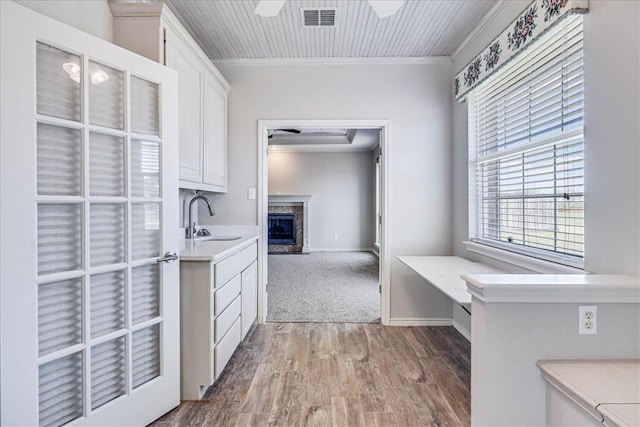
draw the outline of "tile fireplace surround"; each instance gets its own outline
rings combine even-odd
[[[311,252],[309,229],[309,205],[313,195],[268,195],[268,213],[297,213],[298,218],[297,243],[295,246],[287,245],[269,245],[269,253],[307,253]]]

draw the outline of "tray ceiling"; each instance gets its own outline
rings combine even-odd
[[[270,138],[268,144],[270,151],[287,152],[348,152],[371,151],[378,145],[380,129],[347,129],[325,128],[307,128],[301,127],[295,129],[295,133],[291,133],[291,129],[269,129]]]
[[[265,18],[253,13],[259,0],[230,0],[200,1],[166,0],[170,7],[211,59],[290,58],[337,58],[450,56],[498,0],[407,0],[397,13],[389,17],[380,19],[366,0],[288,0],[277,17]],[[303,28],[301,8],[336,8],[335,27]]]

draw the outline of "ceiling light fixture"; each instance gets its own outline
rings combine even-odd
[[[77,63],[69,62],[68,63],[64,63],[62,67],[72,80],[79,84],[80,81],[80,73],[81,69],[79,65]]]
[[[92,73],[91,74],[91,80],[92,84],[97,85],[98,85],[105,82],[109,79],[109,75],[104,71],[103,70],[98,68],[98,70]]]
[[[94,66],[90,68],[90,73],[91,83],[95,85],[101,84],[109,80],[109,75],[103,70],[100,67]],[[62,67],[72,80],[76,82],[76,83],[80,83],[81,73],[81,69],[80,65],[74,62],[63,63]]]
[[[403,0],[368,0],[370,5],[378,16],[380,18],[384,18],[392,15],[396,13],[402,6],[404,2]]]
[[[273,17],[277,16],[284,5],[286,0],[261,0],[258,4],[254,12],[255,13],[263,17]]]

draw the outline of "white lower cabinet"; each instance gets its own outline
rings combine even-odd
[[[251,265],[241,273],[242,297],[242,338],[244,338],[250,329],[254,321],[257,317],[257,263],[255,260]]]
[[[231,328],[232,325],[240,318],[241,312],[241,299],[239,294],[234,301],[220,314],[216,318],[214,323],[215,339],[218,344]]]
[[[214,349],[215,363],[215,375],[217,379],[224,369],[237,347],[241,341],[241,322],[240,318],[236,318],[236,320],[224,336],[219,342]]]
[[[217,380],[235,351],[250,329],[257,317],[257,243],[247,246],[219,261],[182,261],[180,266],[181,284],[181,400],[200,400],[207,388]]]

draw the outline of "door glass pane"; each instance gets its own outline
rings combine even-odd
[[[77,196],[81,195],[81,158],[82,154],[81,139],[81,130],[73,129],[39,123],[37,127],[37,187],[39,195],[58,195]]]
[[[159,265],[146,265],[132,269],[132,317],[133,325],[160,316],[159,304],[160,300],[160,276]]]
[[[91,267],[96,266],[120,263],[124,262],[125,245],[124,241],[125,231],[124,204],[92,204],[90,211],[90,247]]]
[[[37,112],[41,114],[75,121],[79,121],[81,116],[81,92],[80,85],[82,73],[80,57],[42,43],[37,43]]]
[[[133,333],[132,340],[133,347],[132,352],[133,367],[132,371],[133,381],[132,381],[134,389],[153,379],[160,375],[159,333],[159,325],[157,324],[150,327],[142,329]]]
[[[133,260],[135,260],[159,256],[160,252],[160,203],[138,203],[132,205],[132,242],[131,240]]]
[[[126,393],[126,385],[125,362],[126,358],[124,336],[93,347],[91,353],[91,406],[93,410]]]
[[[57,272],[77,270],[82,268],[81,256],[82,252],[82,210],[80,204],[38,204],[38,274],[43,275]]]
[[[124,138],[91,132],[90,136],[90,166],[89,170],[90,180],[90,194],[93,196],[125,196],[125,147]]]
[[[123,74],[122,72],[90,60],[89,65],[89,116],[91,124],[118,129],[124,129],[124,107],[123,84]]]
[[[125,310],[125,279],[124,270],[96,275],[91,276],[90,281],[90,306],[91,328],[91,337],[95,338],[105,334],[119,330],[124,328]]]
[[[159,135],[159,95],[158,84],[132,76],[131,81],[131,128],[133,132],[141,134],[155,135]]]
[[[74,279],[38,285],[38,330],[39,352],[40,356],[80,343],[82,339],[82,279]]]
[[[83,354],[79,352],[44,364],[39,367],[39,426],[61,426],[83,415]]]
[[[160,165],[160,148],[158,143],[139,140],[132,140],[131,145],[131,191],[133,197],[160,197],[160,177],[159,173]]]

